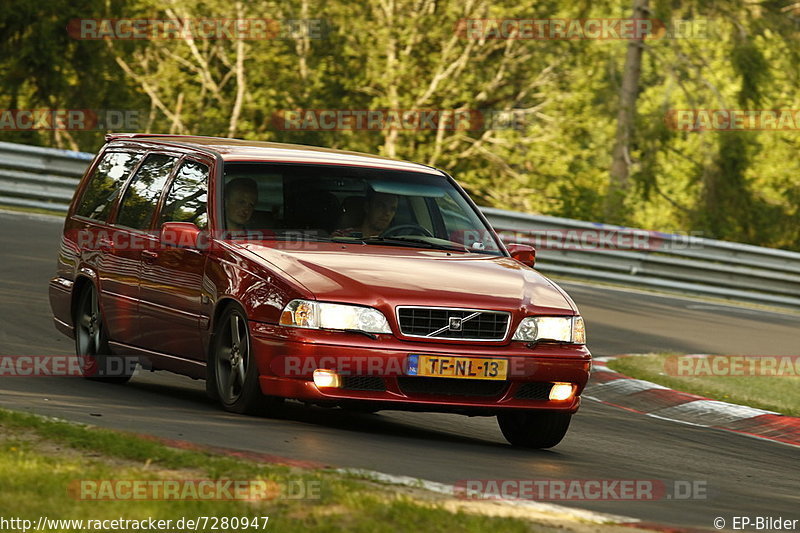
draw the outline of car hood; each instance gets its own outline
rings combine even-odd
[[[305,242],[302,250],[251,243],[240,244],[253,255],[253,259],[267,267],[279,269],[307,288],[317,300],[355,303],[378,307],[404,305],[422,305],[504,310],[512,312],[567,314],[575,313],[575,305],[566,294],[538,272],[510,258],[482,254],[372,245]]]

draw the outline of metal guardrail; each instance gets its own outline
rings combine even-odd
[[[6,205],[41,208],[65,212],[81,177],[86,168],[93,158],[93,154],[10,143],[0,142],[0,204]]]
[[[505,242],[531,243],[537,247],[537,268],[547,274],[568,276],[633,286],[647,287],[773,305],[800,307],[800,253],[690,236],[668,234],[548,216],[523,214],[491,208],[481,208]],[[0,205],[35,207],[65,212],[81,176],[92,159],[93,154],[0,142]]]
[[[800,307],[800,253],[684,235],[669,234],[555,217],[523,214],[490,208],[481,208],[505,242],[530,243],[537,247],[537,268],[547,273],[725,298],[763,304]]]

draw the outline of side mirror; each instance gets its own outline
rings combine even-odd
[[[513,243],[505,245],[512,258],[528,266],[532,267],[535,265],[536,253],[535,248],[529,245]]]
[[[195,224],[188,222],[168,222],[163,224],[160,234],[160,241],[161,245],[194,249],[199,249],[199,244],[198,242],[201,231]]]

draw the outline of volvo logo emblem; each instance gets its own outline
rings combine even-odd
[[[481,315],[481,311],[476,311],[466,316],[448,316],[447,324],[427,334],[426,337],[435,337],[448,331],[453,332],[459,332],[463,331],[463,324]],[[463,336],[459,335],[451,338],[463,338]]]

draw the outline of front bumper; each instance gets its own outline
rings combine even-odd
[[[314,403],[344,405],[358,403],[377,409],[459,412],[470,414],[492,414],[504,409],[533,409],[574,413],[580,405],[580,394],[588,381],[591,365],[591,354],[585,346],[541,344],[530,350],[521,342],[513,342],[502,345],[484,345],[449,342],[411,342],[397,339],[391,335],[381,335],[374,340],[360,334],[289,328],[256,322],[250,322],[252,349],[259,372],[261,389],[264,394],[296,399]],[[499,358],[508,359],[508,380],[502,381],[406,376],[406,360],[410,354],[434,354],[444,356]],[[320,388],[313,383],[313,371],[319,368],[334,370],[343,376],[343,388]],[[569,382],[574,384],[575,395],[569,400],[553,401],[546,398],[551,382]]]

